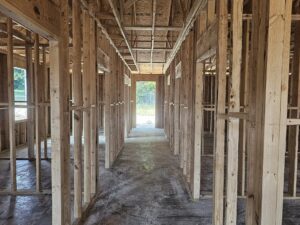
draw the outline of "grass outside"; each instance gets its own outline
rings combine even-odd
[[[154,105],[153,105],[137,104],[137,115],[148,116],[155,116],[155,109]]]

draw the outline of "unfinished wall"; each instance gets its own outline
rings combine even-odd
[[[201,167],[206,157],[212,157],[213,182],[211,186],[213,202],[213,225],[236,224],[238,196],[246,196],[246,212],[245,219],[247,224],[282,224],[282,216],[284,195],[295,196],[296,190],[298,156],[299,122],[297,111],[298,75],[298,56],[293,51],[293,40],[297,40],[297,19],[292,13],[292,8],[297,9],[298,5],[293,1],[243,1],[209,0],[199,13],[197,19],[166,72],[170,79],[170,85],[165,85],[165,105],[168,105],[169,118],[165,118],[166,124],[165,130],[174,154],[178,154],[180,164],[193,197],[197,199],[201,197]],[[209,141],[212,151],[203,152]]]

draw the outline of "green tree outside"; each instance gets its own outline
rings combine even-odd
[[[156,86],[156,82],[146,81],[139,81],[137,82],[136,91],[137,111],[137,115],[150,116],[155,116],[155,98]]]

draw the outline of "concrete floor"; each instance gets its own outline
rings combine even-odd
[[[156,129],[135,129],[127,140],[124,150],[114,165],[112,169],[104,170],[104,143],[102,138],[100,161],[100,190],[95,203],[87,215],[84,225],[184,225],[211,225],[212,205],[212,197],[206,197],[196,202],[191,200],[182,177],[181,170],[178,166],[178,159],[171,153],[166,139],[162,130]],[[51,225],[51,195],[40,196],[20,196],[16,197],[0,196],[0,225]],[[211,137],[207,136],[205,140],[205,155],[202,161],[202,174],[201,187],[202,194],[211,194],[212,174]],[[26,161],[17,161],[18,175],[18,183],[20,188],[34,189],[34,162]],[[284,200],[284,216],[283,225],[300,225],[300,200]],[[0,160],[0,189],[8,187],[9,175],[8,161]],[[43,175],[42,179],[44,188],[50,188],[50,161],[43,160],[42,165]],[[240,199],[238,203],[238,225],[244,225],[244,200]],[[18,153],[23,156],[23,150]]]

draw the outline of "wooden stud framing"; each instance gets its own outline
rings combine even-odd
[[[33,71],[32,54],[32,50],[31,43],[26,42],[25,48],[26,60],[26,64],[27,84],[27,92],[28,90],[27,97],[27,104],[30,105],[34,105],[34,82]],[[28,158],[32,160],[35,156],[34,155],[34,109],[32,108],[28,108],[27,111],[27,117],[28,121],[27,126],[27,136],[28,154]],[[31,39],[31,34],[28,30],[27,34],[27,38]]]
[[[42,49],[42,54],[43,70],[40,76],[42,77],[41,82],[39,83],[43,83],[40,85],[42,98],[43,103],[47,102],[46,101],[47,90],[46,85],[47,77],[48,73],[46,57],[46,50],[44,46]],[[48,142],[47,144],[48,134],[47,126],[48,114],[46,117],[46,113],[48,110],[48,106],[46,105],[45,104],[42,108],[42,112],[41,125],[43,120],[45,124],[40,127],[45,129],[42,132],[43,136],[44,148],[44,158],[48,159]]]
[[[61,3],[61,19],[60,23],[63,29],[59,40],[50,40],[50,80],[51,120],[51,130],[56,132],[51,133],[52,155],[51,165],[52,183],[52,202],[56,204],[52,204],[52,223],[58,225],[71,225],[70,195],[70,178],[69,174],[70,156],[70,146],[69,139],[70,133],[69,124],[70,116],[69,109],[70,111],[69,102],[70,97],[69,94],[69,75],[68,46],[69,36],[68,23],[69,19],[68,10],[68,0],[63,0]]]
[[[218,118],[218,114],[225,113],[226,78],[227,62],[227,45],[228,23],[227,0],[220,0],[217,5],[218,29],[218,41],[217,54],[216,56],[217,60],[216,64],[217,68],[217,87],[216,114],[216,126],[215,130],[214,163],[214,170],[213,193],[213,213],[213,225],[223,225],[224,189],[224,165],[225,135],[225,121],[220,118]]]
[[[199,199],[200,195],[201,175],[201,164],[202,132],[202,124],[203,110],[202,106],[203,90],[203,63],[197,63],[196,66],[196,79],[195,100],[195,129],[194,140],[195,140],[194,144],[193,165],[193,184],[192,188],[193,196],[194,199]]]
[[[180,90],[180,84],[181,78],[178,78],[177,76],[178,70],[176,65],[175,80],[175,88],[174,107],[174,154],[177,155],[179,154],[180,144]],[[180,72],[181,74],[181,71]]]
[[[83,112],[84,136],[84,203],[89,203],[91,198],[91,173],[90,171],[91,165],[90,140],[91,135],[90,122],[90,64],[91,66],[90,59],[90,45],[91,47],[90,40],[90,18],[88,12],[84,10],[83,15],[83,76],[82,80],[83,84],[83,107],[89,108]]]
[[[39,35],[35,33],[34,57],[35,59],[34,66],[34,70],[35,90],[35,132],[36,140],[35,138],[36,154],[36,191],[39,192],[41,191],[41,126],[40,122],[41,122],[40,116],[41,116],[40,112],[40,108],[39,104],[41,103],[41,96],[40,89],[41,81],[40,83],[41,77],[40,79],[41,74],[40,74],[39,49]]]
[[[10,165],[11,191],[15,191],[17,190],[16,169],[16,157],[15,136],[15,119],[14,92],[14,87],[13,66],[13,41],[12,30],[13,28],[12,19],[8,18],[7,21],[8,46],[7,64],[8,96],[8,102],[9,124],[9,133],[10,155]]]
[[[249,57],[250,53],[249,50],[250,44],[249,46],[250,38],[250,21],[245,21],[245,28],[243,31],[243,47],[242,49],[243,53],[242,60],[241,93],[241,105],[244,106],[243,112],[248,112],[249,110],[249,105],[248,107],[249,101]],[[246,173],[246,134],[247,123],[249,123],[245,120],[241,120],[240,122],[239,145],[239,157],[238,164],[239,162],[238,179],[238,191],[239,195],[243,196],[245,195]]]
[[[72,16],[73,46],[74,53],[73,56],[73,65],[72,69],[73,75],[73,96],[74,106],[82,106],[83,103],[82,90],[81,61],[81,48],[82,44],[81,33],[81,26],[78,25],[81,24],[81,12],[80,5],[78,0],[73,0]],[[82,111],[78,110],[73,111],[74,131],[74,217],[77,219],[81,217],[82,213],[82,130],[83,126],[82,119]]]
[[[90,18],[90,27],[89,25],[90,31],[89,30],[90,38],[90,47],[89,45],[90,49],[89,53],[90,55],[89,61],[90,60],[89,70],[90,76],[89,74],[90,82],[90,102],[91,106],[90,117],[90,155],[91,163],[90,161],[91,177],[91,196],[95,195],[96,194],[97,186],[97,173],[98,167],[97,169],[98,163],[97,156],[98,156],[97,152],[98,148],[97,133],[98,135],[97,116],[97,107],[96,84],[96,30],[96,26],[95,22],[93,18]]]
[[[228,145],[227,158],[226,201],[226,212],[225,219],[226,217],[225,225],[235,225],[237,218],[237,191],[238,165],[238,161],[239,139],[236,137],[239,137],[239,118],[230,118],[228,121]],[[243,0],[233,0],[232,3],[232,40],[233,44],[232,49],[232,73],[230,77],[230,91],[229,98],[228,111],[234,113],[240,111],[240,82],[242,50],[242,26],[243,4]]]

